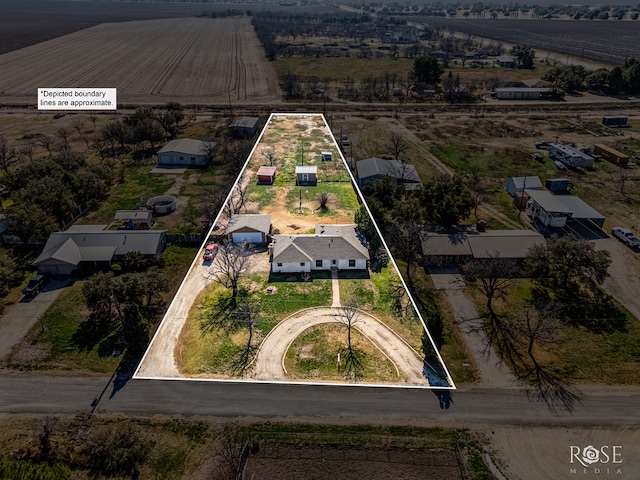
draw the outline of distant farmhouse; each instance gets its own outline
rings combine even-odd
[[[501,56],[497,56],[495,61],[498,66],[505,68],[515,68],[516,66],[516,62],[514,58],[506,55],[499,55]]]
[[[269,246],[271,271],[275,273],[301,273],[319,270],[366,270],[369,255],[363,239],[357,231],[356,225],[316,225],[316,234],[286,235],[273,235],[273,243]]]
[[[107,225],[79,225],[70,227],[67,231],[52,233],[46,243],[42,252],[32,264],[37,267],[38,273],[46,273],[56,275],[67,275],[82,267],[88,266],[94,268],[109,268],[112,262],[122,259],[127,253],[136,252],[148,257],[158,257],[163,251],[166,245],[166,230],[104,230]]]
[[[574,147],[558,143],[549,143],[547,149],[551,158],[559,161],[565,165],[572,168],[577,168],[579,167],[587,169],[593,169],[594,157]]]
[[[501,100],[535,100],[550,99],[554,97],[554,90],[546,87],[533,88],[525,87],[507,87],[503,88],[496,88],[492,94],[492,97]]]
[[[157,153],[159,165],[170,165],[194,167],[197,166],[207,166],[208,158],[208,152],[217,144],[210,142],[199,140],[185,138],[171,141],[161,149]]]
[[[416,185],[421,185],[421,180],[414,166],[397,160],[387,160],[373,157],[356,162],[356,168],[358,179],[358,186],[363,187],[367,183],[387,177],[395,184]]]
[[[424,232],[421,236],[421,244],[424,264],[430,265],[456,264],[461,265],[473,260],[493,258],[494,259],[506,259],[517,261],[524,259],[528,251],[532,246],[544,243],[544,237],[537,232],[530,230],[492,230],[481,232],[477,231],[448,233],[442,233]]]

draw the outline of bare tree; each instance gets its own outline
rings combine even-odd
[[[41,135],[40,137],[39,135],[37,142],[38,146],[39,146],[47,151],[49,159],[52,155],[52,142],[51,138],[46,135]]]
[[[201,196],[201,200],[199,206],[200,214],[205,217],[208,225],[212,225],[218,214],[222,209],[225,204],[228,194],[228,187],[217,185],[204,190]]]
[[[269,165],[273,167],[273,162],[275,157],[275,153],[272,148],[267,148],[269,149],[264,150],[261,154],[265,159],[269,161]]]
[[[70,151],[69,138],[71,134],[71,131],[64,127],[62,127],[57,131],[56,135],[60,138],[61,142],[59,149],[61,153],[66,153]]]
[[[11,146],[3,136],[0,136],[0,167],[5,171],[5,175],[9,173],[9,168],[17,163],[19,159],[19,156],[16,151],[14,147]]]
[[[248,332],[247,338],[239,355],[234,359],[233,366],[235,372],[240,375],[244,375],[253,358],[257,348],[253,343],[255,328],[259,315],[259,309],[257,305],[247,298],[243,298],[238,304],[238,306],[233,313],[236,326],[246,328]]]
[[[334,317],[336,321],[345,326],[347,331],[347,345],[339,353],[344,360],[345,368],[345,376],[354,380],[358,378],[361,374],[363,358],[365,354],[354,346],[352,340],[352,334],[355,327],[360,322],[360,312],[354,304],[346,304],[341,307],[338,315]]]
[[[85,126],[83,121],[81,120],[75,120],[72,125],[78,134],[80,139],[84,142],[87,150],[91,149],[90,148],[90,139],[88,135],[87,134]]]
[[[242,188],[243,179],[241,177],[225,205],[223,212],[226,217],[230,219],[234,215],[239,214],[243,209],[246,202],[246,190]]]
[[[257,445],[254,445],[251,438],[245,430],[236,422],[231,422],[224,425],[223,429],[220,435],[217,439],[217,447],[215,451],[215,456],[217,460],[216,471],[216,478],[223,480],[241,480],[245,477],[244,473],[249,456],[257,451]]]
[[[239,280],[248,268],[250,256],[253,250],[253,245],[247,242],[237,243],[227,241],[218,247],[218,252],[214,261],[208,272],[208,278],[218,283],[224,287],[232,290],[232,295],[229,305],[234,310],[237,306],[237,299],[239,291]]]
[[[395,160],[397,160],[408,150],[409,146],[404,137],[399,134],[395,132],[391,134],[388,145],[394,156]]]
[[[21,147],[20,154],[27,158],[30,162],[33,162],[34,158],[36,144],[35,143],[32,139],[29,139],[25,145],[23,145],[22,149]]]

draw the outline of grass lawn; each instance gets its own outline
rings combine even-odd
[[[554,334],[554,341],[539,350],[540,357],[565,379],[577,384],[588,383],[615,385],[640,385],[640,378],[637,373],[640,368],[640,323],[627,311],[626,331],[614,331],[610,333],[596,333],[585,328],[561,324]],[[511,286],[507,298],[495,303],[498,312],[513,316],[522,315],[526,301],[530,298],[531,280],[519,279]],[[486,301],[477,291],[469,290],[470,295],[480,313],[486,312],[484,305]]]
[[[230,292],[219,284],[215,283],[198,297],[191,309],[177,347],[177,356],[181,371],[189,375],[207,374],[224,375],[232,375],[236,356],[240,353],[248,334],[247,328],[237,328],[230,332],[226,332],[220,329],[202,330],[211,311],[215,311],[217,303],[222,299],[229,297]],[[252,273],[241,282],[241,288],[252,293],[246,293],[259,305],[260,313],[256,323],[255,346],[259,345],[260,340],[280,321],[289,315],[301,309],[319,306],[327,306],[331,304],[331,280],[327,274],[314,275],[312,282],[301,282],[299,275],[268,275],[264,273]],[[266,290],[270,286],[275,289],[275,293],[267,295]],[[290,277],[296,281],[287,281]]]
[[[285,367],[289,375],[293,379],[332,381],[345,381],[344,356],[342,356],[340,368],[337,363],[337,354],[347,346],[347,330],[345,326],[337,324],[323,324],[310,328],[293,341],[286,354],[285,361]],[[403,380],[392,363],[380,350],[358,331],[356,326],[351,334],[353,347],[362,353],[361,359],[362,363],[358,381],[363,382],[402,382]]]
[[[112,356],[113,346],[108,340],[100,347],[99,339],[90,338],[89,333],[82,338],[77,338],[77,333],[87,318],[88,312],[84,306],[84,297],[82,293],[83,282],[77,281],[62,293],[44,315],[41,323],[36,324],[19,345],[19,349],[12,354],[8,362],[8,367],[23,370],[55,370],[59,372],[84,370],[99,373],[113,373],[120,361],[120,357]],[[43,323],[46,330],[40,330]]]
[[[173,180],[162,174],[151,174],[150,171],[153,167],[147,165],[133,168],[128,171],[126,181],[114,187],[108,199],[94,212],[82,219],[82,223],[108,223],[112,222],[116,211],[122,209],[135,209],[143,196],[147,199],[155,195],[163,194],[172,184]]]

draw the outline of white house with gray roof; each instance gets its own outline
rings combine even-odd
[[[271,267],[271,271],[275,273],[297,273],[310,272],[316,270],[366,270],[369,256],[364,240],[357,230],[356,225],[316,225],[316,234],[286,235],[274,235],[272,243],[269,247]]]
[[[148,257],[158,257],[164,249],[166,244],[166,230],[103,230],[107,225],[80,225],[74,226],[63,232],[55,232],[50,235],[42,252],[32,264],[37,267],[39,273],[47,273],[55,275],[66,275],[83,266],[90,266],[98,268],[109,267],[112,262],[121,259],[126,253],[137,252]]]

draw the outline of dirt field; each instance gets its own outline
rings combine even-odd
[[[0,56],[0,69],[3,73],[0,83],[0,103],[36,104],[37,88],[98,87],[116,87],[118,92],[118,103],[165,103],[173,100],[182,103],[224,103],[241,104],[265,102],[272,103],[279,99],[280,92],[276,75],[266,59],[247,18],[212,19],[198,18],[172,19],[103,24]]]

